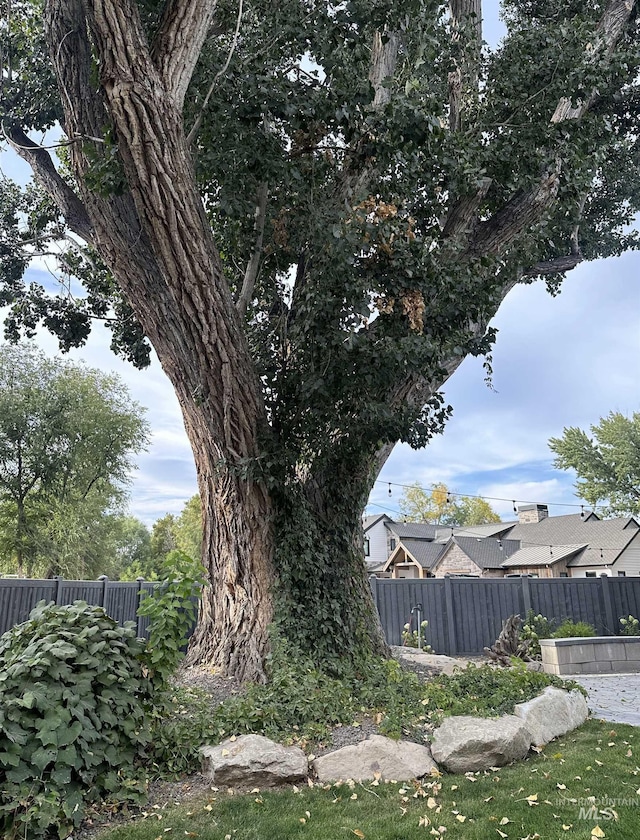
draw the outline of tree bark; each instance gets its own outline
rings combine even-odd
[[[101,137],[109,125],[115,132],[129,190],[107,196],[86,186],[90,165],[83,144],[74,144],[70,158],[99,249],[148,336],[176,392],[194,454],[200,492],[207,518],[202,554],[212,586],[203,599],[202,619],[192,657],[243,679],[261,678],[268,645],[267,629],[271,619],[272,540],[269,496],[259,482],[242,475],[260,454],[261,438],[267,427],[260,386],[195,183],[177,100],[152,62],[135,3],[71,0],[46,4],[45,24],[65,113],[65,130],[69,137]],[[91,85],[92,59],[88,30],[99,59],[103,96]],[[184,86],[184,75],[179,73],[179,87]]]

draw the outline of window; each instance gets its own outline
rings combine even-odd
[[[569,576],[567,572],[561,572],[559,576],[562,578],[568,578]]]
[[[626,577],[626,571],[618,571],[617,574],[618,577]]]
[[[396,541],[394,538],[390,538],[389,544],[391,552],[392,551],[394,551],[396,547]]]
[[[592,571],[587,571],[585,576],[589,578],[595,578],[596,576],[596,572]]]
[[[370,555],[370,541],[367,537],[364,540],[364,553],[365,557],[369,557]]]

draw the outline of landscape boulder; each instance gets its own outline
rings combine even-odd
[[[526,702],[515,706],[514,715],[521,719],[531,734],[533,745],[542,746],[550,742],[553,738],[566,734],[581,725],[586,719],[588,715],[588,709],[586,701],[581,692],[576,689],[569,691],[553,687],[547,687],[540,695]]]
[[[296,747],[285,747],[259,735],[249,734],[232,740],[228,739],[216,746],[205,746],[200,749],[203,775],[208,776],[218,785],[265,788],[298,781],[306,777],[308,773],[308,761],[303,751]]]
[[[468,716],[453,716],[445,719],[441,726],[435,730],[431,748],[433,758],[448,770],[454,773],[485,770],[495,766],[502,766],[526,756],[531,744],[531,735],[521,719],[513,715],[504,715],[496,719],[491,719]]]
[[[355,745],[347,746],[317,758],[313,761],[312,766],[320,781],[327,782],[350,779],[360,781],[378,778],[389,780],[404,781],[424,776],[437,769],[429,748],[412,742],[404,741],[395,741],[379,735],[375,735]]]

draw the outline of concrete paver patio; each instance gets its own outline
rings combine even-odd
[[[640,674],[636,673],[629,674],[589,675],[563,675],[563,678],[575,680],[589,692],[588,704],[592,717],[613,722],[629,724],[640,727]]]

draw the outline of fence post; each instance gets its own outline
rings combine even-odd
[[[109,581],[108,576],[102,575],[97,579],[102,582],[101,599],[99,605],[106,609],[106,598],[108,585]]]
[[[606,620],[608,625],[605,629],[607,630],[607,635],[616,635],[616,627],[614,621],[613,607],[612,600],[609,577],[605,572],[600,575],[601,585],[601,589],[603,597]]]
[[[60,605],[61,601],[61,592],[63,580],[62,576],[55,576],[55,581],[56,581],[54,593],[54,601],[56,605]]]
[[[142,587],[145,579],[143,577],[139,577],[135,580],[137,581],[137,585],[136,600],[139,608],[141,601],[141,597]],[[137,637],[142,639],[142,632],[141,628],[142,622],[142,616],[138,612],[136,607],[137,621]]]
[[[457,647],[456,630],[454,611],[454,606],[451,579],[449,575],[445,575],[444,580],[445,596],[445,600],[447,615],[447,633],[449,645],[448,656],[455,656],[458,651]]]
[[[532,608],[531,595],[530,580],[528,575],[521,575],[522,593],[523,596],[524,612],[523,620],[526,622],[527,615]]]

